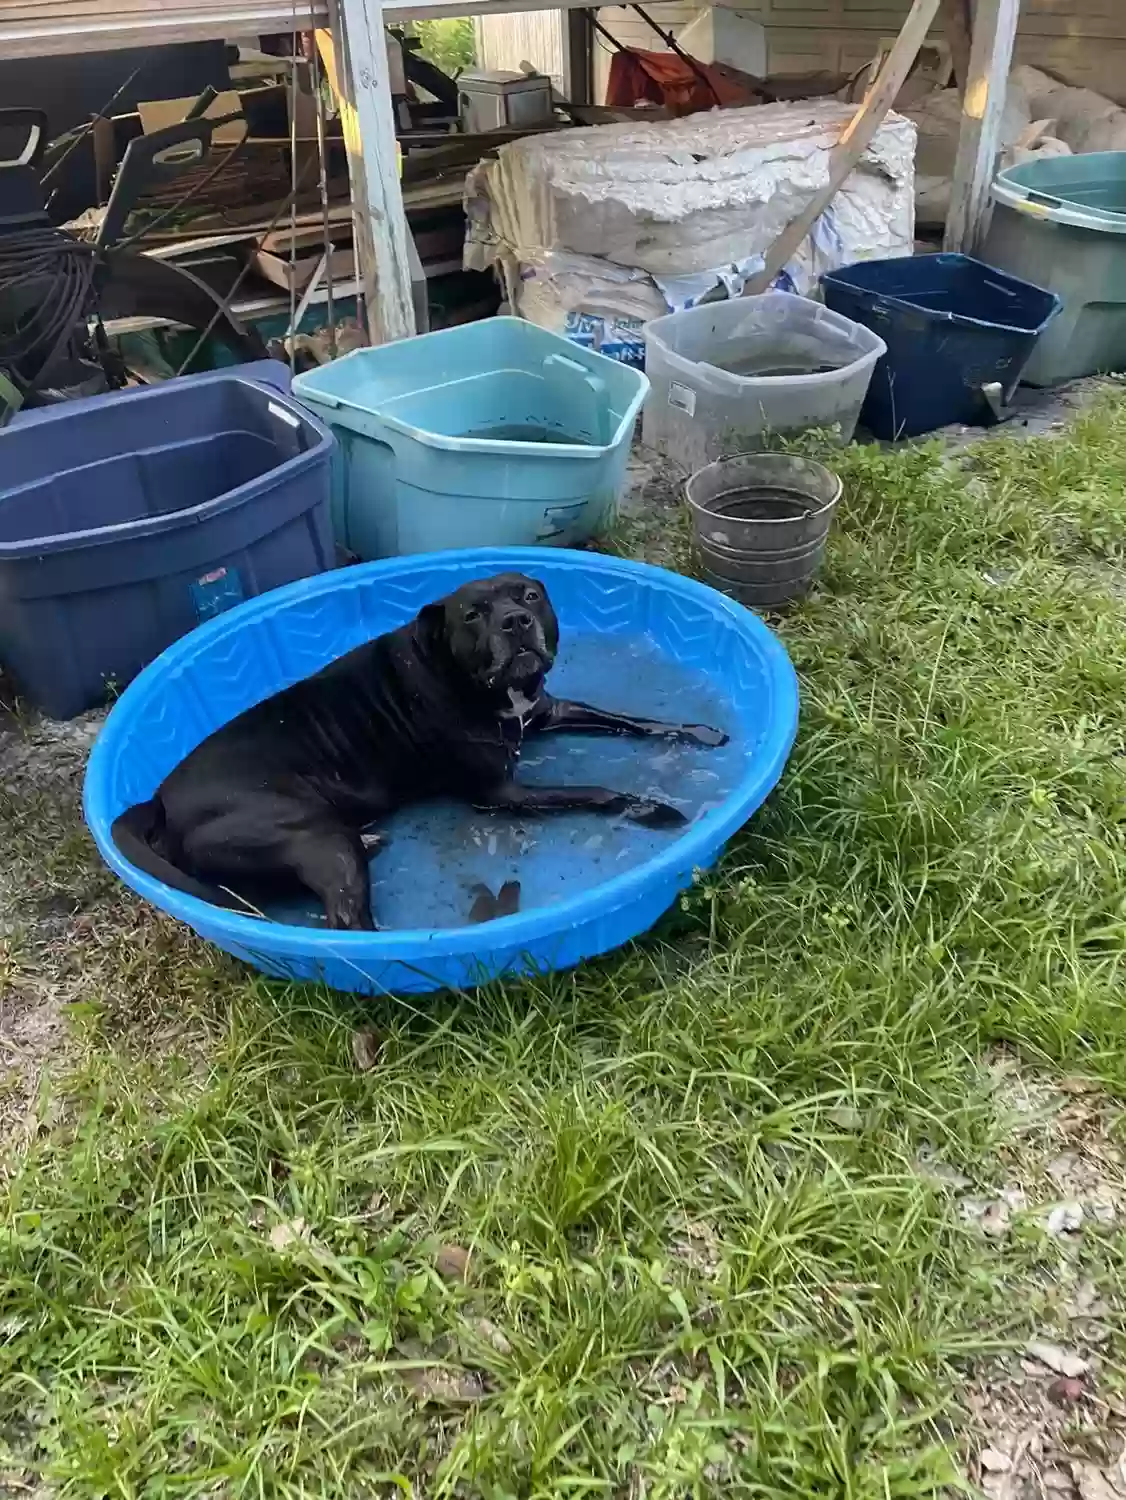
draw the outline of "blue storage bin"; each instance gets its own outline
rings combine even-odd
[[[333,522],[339,542],[362,559],[484,545],[572,545],[587,540],[611,521],[624,480],[632,431],[649,386],[644,374],[517,318],[495,318],[354,353],[294,379],[293,392],[332,428],[340,444],[333,477]]]
[[[887,354],[877,363],[860,418],[877,438],[892,440],[914,436],[951,423],[973,424],[989,419],[989,408],[981,388],[999,382],[1004,402],[1010,400],[1040,335],[1060,309],[1060,299],[1048,291],[960,254],[939,254],[861,262],[822,276],[825,305],[875,331],[887,344]]]
[[[64,403],[0,434],[0,656],[32,701],[53,717],[68,718],[103,700],[194,626],[246,598],[331,567],[334,557],[329,506],[332,437],[292,399],[233,370],[188,377],[148,388]]]

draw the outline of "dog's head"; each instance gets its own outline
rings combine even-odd
[[[554,661],[558,647],[559,632],[557,619],[543,584],[523,574],[507,573],[467,583],[450,595],[421,611],[420,620],[433,639],[439,639],[459,672],[479,691],[503,701],[511,690],[534,699]]]

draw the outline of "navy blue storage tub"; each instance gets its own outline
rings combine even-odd
[[[982,387],[1000,383],[1003,401],[1009,402],[1042,331],[1061,309],[1061,300],[1052,293],[959,253],[935,254],[856,263],[821,277],[825,305],[876,332],[887,344],[887,353],[876,366],[859,419],[876,437],[891,440],[915,436],[951,423],[973,424],[990,420],[990,408]]]
[[[64,404],[0,434],[0,657],[29,698],[50,716],[68,718],[102,701],[195,625],[249,597],[329,568],[334,558],[329,501],[333,439],[313,416],[281,392],[233,370],[188,377],[154,386]]]

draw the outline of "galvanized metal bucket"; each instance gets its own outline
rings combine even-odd
[[[815,461],[784,454],[748,454],[718,460],[694,473],[685,486],[703,578],[710,584],[747,605],[762,608],[778,607],[807,593],[822,562],[832,518],[843,488],[839,476]]]

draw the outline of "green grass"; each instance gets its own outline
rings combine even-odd
[[[361,1002],[261,981],[115,894],[77,837],[74,794],[0,798],[0,827],[30,898],[92,886],[99,902],[58,963],[78,993],[75,1068],[39,1102],[43,1125],[0,1200],[0,1440],[28,1484],[41,1475],[63,1496],[615,1496],[661,1500],[704,1495],[912,1500],[957,1483],[959,1373],[1035,1315],[1027,1276],[1053,1256],[1031,1236],[998,1248],[959,1222],[948,1193],[917,1165],[928,1152],[988,1184],[1000,1125],[982,1057],[995,1044],[1126,1090],[1124,1013],[1126,702],[1126,405],[1113,396],[1060,439],[986,444],[954,463],[928,448],[838,454],[848,493],[821,590],[779,626],[803,682],[803,727],[782,786],[726,855],[644,942],[570,975],[411,1004]],[[9,983],[44,961],[31,931],[9,938]],[[356,1026],[378,1031],[378,1065],[360,1074],[351,1059]],[[472,1249],[466,1279],[439,1274],[447,1246]]]

